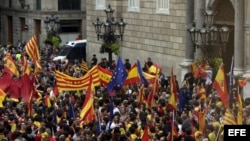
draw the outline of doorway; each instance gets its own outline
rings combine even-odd
[[[228,43],[226,45],[225,50],[223,53],[223,60],[225,72],[226,73],[230,72],[232,58],[234,55],[234,12],[235,14],[234,8],[230,0],[217,0],[213,5],[213,9],[218,12],[217,13],[214,20],[216,25],[218,25],[218,27],[227,26],[228,26],[230,30]]]
[[[7,20],[8,24],[7,22],[8,28],[8,41],[7,39],[9,45],[9,43],[12,44],[13,44],[13,17],[11,16],[7,16]]]

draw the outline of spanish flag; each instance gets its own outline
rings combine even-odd
[[[171,70],[170,83],[170,90],[171,94],[169,100],[169,104],[175,111],[177,107],[176,108],[177,100],[177,93],[176,80],[173,73],[173,66]]]
[[[242,89],[246,84],[248,80],[249,82],[250,78],[250,77],[248,77],[244,79],[239,79],[238,82],[239,85]]]
[[[161,67],[154,63],[153,65],[149,67],[148,71],[150,74],[154,74],[155,75],[160,73],[161,71]]]
[[[0,90],[0,108],[4,107],[3,106],[3,101],[5,100],[6,94],[1,88]]]
[[[19,72],[13,59],[11,55],[7,55],[4,60],[5,60],[5,62],[4,66],[5,72],[6,72],[11,75],[17,75],[15,76],[19,77]]]
[[[142,141],[149,141],[149,132],[148,134],[149,130],[149,125],[146,125],[146,126],[143,133],[142,137]]]
[[[229,105],[228,95],[227,86],[225,74],[224,69],[224,64],[221,64],[221,65],[218,71],[214,81],[213,84],[213,86],[218,93],[218,94],[222,101],[225,106],[226,107],[230,106]]]
[[[85,99],[83,104],[82,109],[80,113],[80,119],[83,120],[84,120],[89,113],[88,113],[91,109],[94,102],[94,97],[92,93],[93,88],[92,87],[92,78],[90,75],[89,86],[86,93]]]
[[[49,96],[49,94],[46,94],[44,101],[44,105],[49,108],[51,107],[51,102]]]
[[[29,65],[27,61],[27,57],[25,56],[22,57],[23,63],[23,67],[22,65],[23,69],[23,73],[29,75],[31,74],[31,70]]]

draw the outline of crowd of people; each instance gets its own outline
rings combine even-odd
[[[162,72],[159,75],[158,82],[159,80],[158,91],[154,95],[154,104],[148,106],[144,100],[139,106],[138,101],[139,93],[143,90],[147,98],[151,91],[151,85],[146,86],[142,89],[142,84],[129,85],[120,90],[111,98],[110,98],[105,86],[101,85],[95,88],[94,110],[96,115],[94,120],[89,122],[80,120],[80,114],[86,93],[85,91],[59,91],[58,96],[53,89],[56,85],[55,71],[57,70],[73,77],[82,77],[87,71],[81,70],[80,64],[81,60],[75,60],[75,62],[56,61],[52,61],[52,58],[59,49],[55,49],[51,46],[47,46],[40,50],[42,69],[35,74],[34,86],[37,93],[42,94],[42,99],[34,98],[30,115],[27,114],[27,102],[22,101],[22,97],[17,101],[11,99],[11,94],[7,94],[3,101],[3,105],[0,109],[0,141],[51,141],[55,140],[62,141],[151,141],[223,141],[223,119],[226,109],[216,91],[212,88],[205,87],[206,83],[211,87],[211,80],[207,82],[197,80],[192,71],[186,74],[181,84],[176,79],[177,94],[179,98],[176,110],[169,106],[169,97],[171,96],[170,77]],[[7,53],[11,54],[16,64],[20,63],[25,52],[24,46],[17,47],[12,45],[7,46],[1,46],[1,60],[4,58]],[[95,53],[90,63],[88,62],[90,68],[96,65],[114,71],[115,67],[115,62],[109,65],[104,57],[99,62]],[[244,108],[242,116],[243,118],[243,124],[250,124],[250,102],[243,101]],[[237,97],[237,89],[233,89],[234,95],[231,108],[232,113],[236,117],[239,104]],[[201,125],[199,118],[199,113],[205,113],[205,124]],[[155,63],[149,58],[143,70],[147,72],[147,67]],[[131,67],[129,59],[125,59],[125,67],[128,71]],[[0,61],[1,75],[4,75],[4,61]],[[70,104],[73,105],[74,117],[69,115]],[[49,95],[51,106],[48,106],[45,101],[47,95]],[[33,62],[29,59],[29,63],[33,71],[35,70]],[[203,72],[208,72],[212,68],[208,68]],[[18,69],[22,74],[22,67]],[[110,109],[112,103],[113,105],[112,112]],[[146,127],[148,130],[147,134],[145,131]]]

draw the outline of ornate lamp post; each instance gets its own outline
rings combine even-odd
[[[214,46],[219,47],[220,51],[219,54],[220,58],[224,50],[225,52],[225,47],[228,42],[229,36],[229,29],[227,26],[223,26],[219,28],[214,25],[214,16],[217,14],[210,8],[212,7],[209,7],[204,14],[205,18],[205,23],[202,29],[197,29],[194,22],[193,27],[189,28],[188,30],[191,36],[191,39],[193,43],[194,47],[194,51],[195,53],[196,49],[201,49],[206,58],[207,56],[208,58],[209,50],[212,46]]]
[[[51,17],[46,17],[46,19],[44,20],[46,32],[47,32],[47,37],[50,37],[57,36],[60,28],[60,21],[58,17],[54,17],[54,15],[51,15]]]
[[[123,38],[123,36],[126,24],[125,22],[124,24],[122,17],[119,22],[116,22],[113,16],[113,14],[115,10],[110,7],[112,6],[108,5],[108,8],[104,10],[106,14],[107,17],[106,22],[101,22],[98,16],[95,22],[93,22],[94,28],[95,26],[95,31],[97,35],[97,39],[99,40],[100,38],[103,39],[104,43],[102,46],[103,47],[105,52],[108,52],[108,58],[110,65],[112,61],[112,49],[111,51],[110,45],[111,45],[118,42],[118,38],[120,38],[122,42]],[[117,35],[116,33],[117,29],[119,33]],[[103,29],[104,26],[104,31]]]

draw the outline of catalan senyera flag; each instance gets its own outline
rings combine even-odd
[[[25,49],[27,53],[32,60],[32,62],[33,60],[35,64],[38,69],[41,69],[42,68],[40,62],[39,64],[40,59],[39,48],[38,49],[37,37],[34,35],[33,35],[26,44],[25,47]]]
[[[175,111],[177,107],[176,108],[177,104],[177,93],[176,82],[173,72],[173,66],[171,70],[170,81],[170,92],[171,92],[169,100],[169,106],[171,106]]]
[[[213,83],[213,86],[218,93],[218,94],[222,101],[225,106],[228,107],[229,105],[229,100],[227,88],[226,77],[225,78],[224,64],[221,64],[220,68],[218,70],[217,74]]]
[[[80,119],[84,121],[89,113],[89,111],[91,111],[92,106],[94,102],[93,90],[92,77],[90,76],[89,80],[89,84],[86,94],[82,108],[81,112],[80,113]]]
[[[244,124],[243,123],[243,105],[240,93],[239,94],[239,90],[237,95],[238,107],[237,120],[237,124],[240,125]]]
[[[3,106],[3,101],[5,100],[6,94],[1,88],[0,90],[0,108],[4,107]]]
[[[4,71],[11,75],[17,75],[15,76],[19,77],[19,72],[13,59],[11,55],[5,55],[7,56],[3,59],[5,60],[4,67]]]
[[[83,59],[80,66],[83,71],[87,72],[89,69],[88,65],[87,64]]]
[[[94,86],[100,85],[100,80],[98,68],[96,65],[95,67],[94,67],[86,73],[83,77],[79,78],[75,78],[67,75],[63,73],[56,71],[56,78],[57,86],[59,90],[87,90],[89,83],[89,79],[90,75],[92,77],[92,81]]]
[[[68,75],[58,71],[56,71],[56,78],[57,86],[59,90],[87,90],[89,83],[89,77],[92,76],[92,78],[93,86],[97,86],[101,84],[105,85],[106,86],[110,80],[112,76],[112,72],[97,65],[93,67],[82,77],[78,78],[76,78],[69,76]]]
[[[236,125],[237,124],[234,116],[231,111],[227,108],[225,114],[224,113],[222,124],[225,125]]]

